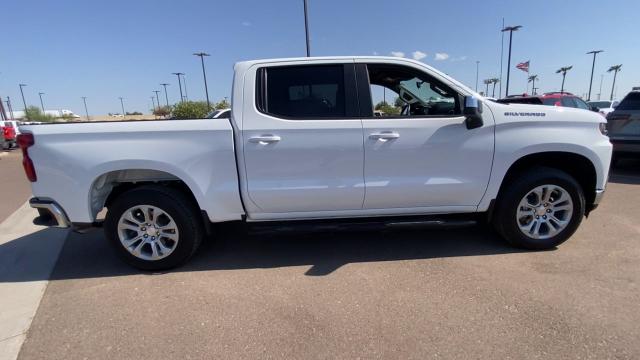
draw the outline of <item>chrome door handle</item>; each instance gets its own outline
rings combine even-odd
[[[369,138],[375,140],[381,140],[385,141],[387,140],[396,139],[400,137],[400,134],[399,134],[395,132],[382,132],[380,133],[373,133],[369,135]]]
[[[277,142],[281,140],[281,137],[276,135],[263,135],[259,136],[256,136],[248,138],[250,142],[254,143],[258,143],[264,145]]]

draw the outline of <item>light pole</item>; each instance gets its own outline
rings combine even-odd
[[[186,74],[183,74],[182,79],[183,79],[184,93],[184,97],[185,101],[189,101],[187,85],[186,78]]]
[[[309,37],[308,16],[308,7],[307,0],[304,0],[304,14],[305,26],[306,46],[306,56],[310,58],[310,44]]]
[[[493,97],[495,98],[495,88],[497,83],[499,83],[499,79],[497,78],[493,78],[491,79],[490,79],[493,85],[492,96]]]
[[[596,55],[599,53],[603,52],[603,50],[595,50],[585,53],[588,54],[593,54],[593,59],[591,73],[590,81],[589,90],[587,98],[587,102],[588,101],[592,100],[590,98],[591,94],[593,77],[595,64]]]
[[[479,61],[476,61],[476,81],[475,90],[477,93],[478,89],[479,72]]]
[[[156,106],[155,101],[155,97],[153,96],[151,96],[152,102],[152,112],[154,112],[155,114]]]
[[[603,80],[604,74],[601,74],[601,79],[599,89],[598,98],[597,100],[599,101],[601,99],[602,89]]]
[[[39,92],[38,94],[40,99],[42,111],[44,115],[45,112],[45,109],[43,103],[42,95],[46,94],[42,92]]]
[[[532,95],[535,95],[535,82],[538,78],[538,76],[536,75],[532,75],[528,77],[528,82],[532,82]]]
[[[513,32],[518,30],[523,27],[519,25],[515,25],[517,26],[509,26],[502,29],[502,33],[503,32],[509,31],[510,35],[509,36],[509,42],[507,72],[507,80],[506,85],[505,96],[506,98],[509,94],[509,90],[510,72],[510,66],[512,47],[512,38]]]
[[[618,64],[620,65],[615,65],[610,67],[607,71],[608,72],[614,72],[614,76],[611,93],[610,97],[610,101],[613,101],[613,98],[615,85],[617,74],[621,69],[622,65],[623,64]]]
[[[11,117],[12,120],[15,120],[14,111],[13,113],[12,104],[9,96],[7,96],[7,100],[6,101],[8,110],[9,110]]]
[[[27,107],[23,91],[23,87],[28,86],[25,84],[19,84],[21,94],[23,102],[24,110],[24,115],[27,120],[30,120],[27,113]]]
[[[178,72],[174,73],[172,73],[172,74],[177,76],[179,83],[180,98],[180,102],[183,102],[184,98],[183,97],[182,88],[181,75],[184,75],[184,73]]]
[[[166,103],[167,108],[169,106],[168,99],[167,90],[167,86],[171,84],[165,83],[161,83],[160,86],[161,84],[164,88]]]
[[[208,109],[211,109],[209,97],[208,90],[206,75],[204,63],[204,60],[203,60],[205,56],[209,56],[211,55],[203,52],[198,52],[200,53],[195,53],[192,55],[199,56],[201,60],[201,62],[204,80],[206,97]]]
[[[557,70],[556,73],[562,73],[563,79],[562,77],[561,93],[564,92],[564,86],[566,74],[568,71],[572,69],[572,66],[566,66],[568,67],[563,67]]]
[[[119,97],[119,99],[121,103],[122,113],[124,119],[125,113],[124,105],[123,102],[123,97]]]
[[[154,96],[156,96],[157,106],[159,110],[161,106],[160,105],[159,95],[158,95],[160,91],[158,90],[154,90],[153,92],[157,95]]]
[[[85,111],[87,119],[88,122],[90,120],[88,110],[86,101],[87,97],[82,97],[84,103]]]

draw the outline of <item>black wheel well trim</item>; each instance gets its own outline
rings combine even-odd
[[[572,152],[558,151],[549,151],[547,152],[540,152],[524,155],[510,165],[503,178],[496,197],[500,197],[506,185],[507,185],[516,179],[514,178],[523,172],[535,167],[544,167],[557,169],[565,172],[574,178],[580,185],[584,193],[586,204],[585,215],[595,208],[594,204],[597,181],[597,174],[596,169],[592,161],[584,155]],[[490,216],[492,215],[493,205],[496,199],[492,199],[488,211]]]

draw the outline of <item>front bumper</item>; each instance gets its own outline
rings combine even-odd
[[[55,201],[36,198],[30,198],[29,203],[32,208],[38,209],[39,214],[40,215],[33,220],[34,224],[62,228],[69,228],[71,224],[64,210]]]

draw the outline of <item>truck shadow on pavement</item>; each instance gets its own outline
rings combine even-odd
[[[449,230],[403,230],[368,232],[337,232],[295,233],[264,235],[247,235],[243,228],[229,226],[224,228],[215,239],[207,239],[194,257],[184,266],[168,272],[186,272],[284,267],[310,265],[309,269],[304,274],[308,276],[322,276],[330,274],[346,264],[355,263],[488,255],[512,253],[522,251],[509,246],[486,226]],[[23,271],[0,271],[0,282],[19,282],[43,280],[59,280],[121,276],[136,274],[156,275],[150,272],[142,272],[127,265],[119,259],[103,235],[102,231],[95,231],[87,234],[78,234],[69,232],[52,273],[40,271],[30,271],[29,258],[25,257],[13,261],[22,263]],[[20,253],[28,254],[28,249],[36,248],[46,242],[48,233],[55,229],[45,229],[0,245],[0,254]]]
[[[632,159],[623,159],[618,162],[615,167],[612,167],[610,174],[609,181],[613,183],[625,184],[629,184],[634,185],[640,184],[640,160]]]

